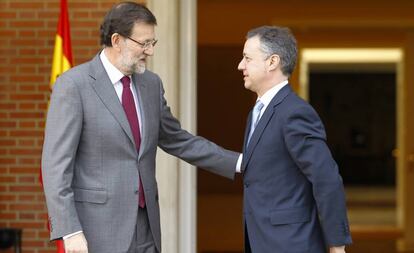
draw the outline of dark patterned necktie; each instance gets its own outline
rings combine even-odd
[[[134,139],[138,154],[140,149],[141,139],[138,117],[134,100],[133,95],[130,88],[130,79],[128,76],[124,76],[121,80],[123,85],[122,100],[122,105],[127,117]],[[139,206],[143,209],[145,206],[145,199],[143,187],[141,177],[139,177]]]

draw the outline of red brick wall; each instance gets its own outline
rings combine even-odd
[[[0,227],[23,228],[23,253],[38,253],[55,252],[53,243],[49,243],[47,230],[45,221],[47,216],[43,194],[38,178],[39,170],[47,103],[49,96],[49,82],[54,40],[59,12],[59,0],[0,0],[0,7]],[[99,26],[105,12],[117,1],[103,0],[68,0],[74,64],[77,65],[86,61],[95,55],[99,49]]]

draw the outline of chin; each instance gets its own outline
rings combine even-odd
[[[137,73],[142,74],[146,71],[146,67],[144,66],[139,66],[137,69]]]
[[[247,82],[245,82],[244,85],[245,88],[249,90],[250,90],[251,86],[251,84]]]

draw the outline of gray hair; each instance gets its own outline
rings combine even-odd
[[[281,62],[281,68],[283,75],[290,76],[294,70],[296,64],[297,58],[297,43],[295,38],[291,32],[289,28],[285,27],[269,26],[260,26],[262,27],[255,28],[251,30],[247,34],[247,39],[258,36],[261,43],[261,48],[266,57],[267,58],[274,54],[279,55]]]

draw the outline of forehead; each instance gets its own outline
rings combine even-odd
[[[243,53],[246,54],[255,54],[262,53],[260,46],[261,44],[259,37],[256,36],[248,39],[247,39],[244,45],[244,48]]]
[[[133,27],[132,29],[131,36],[132,37],[136,39],[142,39],[146,40],[150,39],[154,39],[155,35],[155,29],[154,25],[141,22],[136,22]]]

